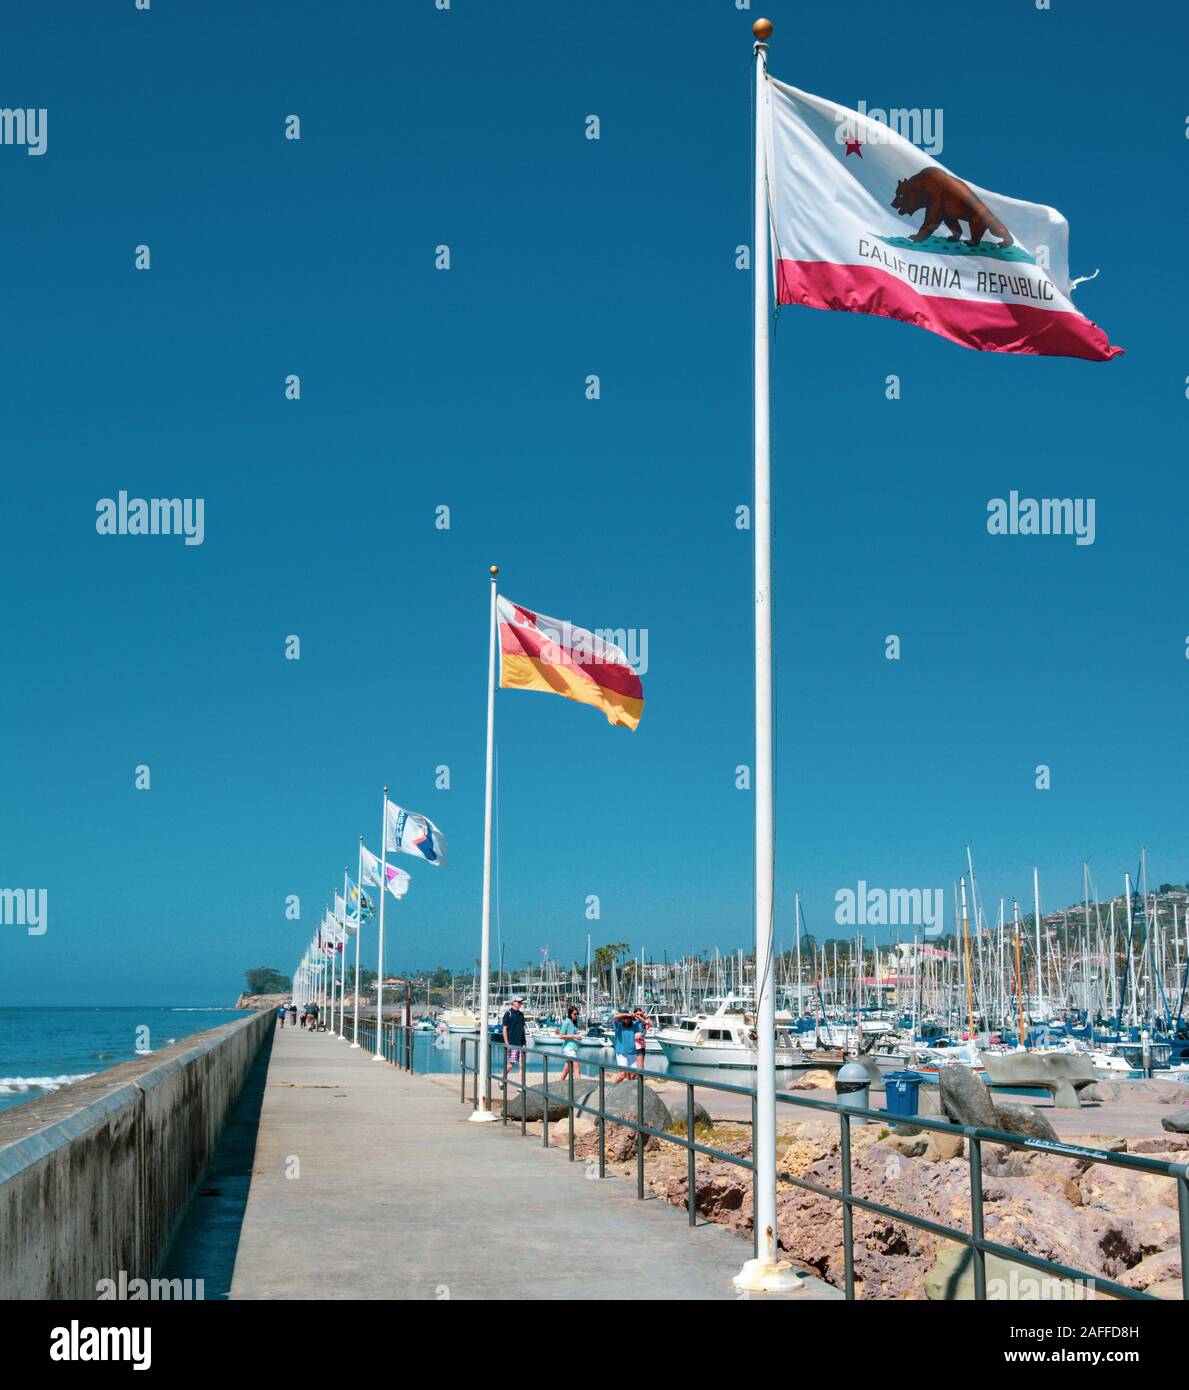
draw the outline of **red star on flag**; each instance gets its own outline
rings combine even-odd
[[[856,138],[851,138],[848,136],[846,140],[845,157],[849,157],[853,153],[858,155],[862,159],[861,148],[861,142]]]

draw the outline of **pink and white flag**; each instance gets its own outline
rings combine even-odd
[[[773,253],[778,303],[877,315],[912,323],[975,350],[1108,360],[1121,353],[1098,327],[1074,308],[1068,264],[1068,222],[1053,208],[998,195],[962,181],[888,125],[769,78],[767,156],[773,227]]]
[[[383,882],[391,894],[398,899],[406,895],[411,881],[411,875],[401,869],[385,863],[361,846],[362,879],[363,883],[378,886]]]

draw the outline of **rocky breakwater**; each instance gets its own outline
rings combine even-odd
[[[988,1144],[983,1145],[984,1226],[988,1239],[1168,1299],[1181,1297],[1176,1183],[1171,1179],[1112,1168],[1083,1159]],[[963,1137],[913,1127],[852,1124],[852,1189],[856,1195],[962,1231],[969,1230],[969,1165]],[[969,1298],[973,1290],[967,1248],[894,1218],[856,1210],[853,1217],[856,1293],[862,1299]],[[845,1281],[841,1204],[783,1180],[778,1187],[779,1242],[793,1260],[838,1287]],[[1042,1112],[1031,1106],[996,1102],[975,1074],[957,1066],[939,1088],[942,1119],[1041,1139],[1057,1137]],[[789,1121],[783,1110],[778,1135],[778,1171],[835,1189],[842,1187],[838,1121],[829,1115]],[[698,1156],[694,1201],[701,1217],[749,1235],[753,1227],[751,1175],[738,1167]],[[1189,1137],[1159,1128],[1161,1102],[1152,1097],[1151,1136],[1139,1138],[1103,1133],[1097,1112],[1084,1134],[1064,1136],[1068,1145],[1158,1156],[1174,1163],[1189,1163]],[[988,1261],[989,1296],[1013,1299],[1094,1296],[1091,1289],[1053,1285],[1052,1278],[1019,1263]],[[650,1137],[645,1146],[647,1186],[671,1204],[687,1207],[686,1152]],[[751,1157],[750,1127],[738,1120],[699,1125],[699,1140],[743,1157]],[[637,1136],[620,1126],[608,1126],[609,1170],[633,1175]],[[598,1152],[594,1123],[582,1122],[578,1150],[584,1156]],[[810,1074],[793,1083],[800,1091],[820,1085],[825,1099],[830,1078]],[[1189,1087],[1162,1099],[1176,1114],[1189,1098]]]

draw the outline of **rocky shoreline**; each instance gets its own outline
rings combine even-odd
[[[983,1144],[984,1227],[989,1240],[1167,1299],[1182,1298],[1176,1182],[1168,1177],[1126,1171],[1078,1158]],[[852,1123],[852,1189],[855,1195],[958,1230],[968,1230],[970,1169],[962,1137],[902,1126]],[[854,1211],[854,1260],[857,1298],[911,1300],[973,1297],[968,1248],[882,1214]],[[1163,1082],[1118,1082],[1099,1085],[1097,1103],[1062,1114],[1062,1143],[1139,1154],[1189,1165],[1189,1134],[1169,1131],[1189,1118],[1189,1087]],[[838,1288],[845,1283],[841,1205],[785,1180],[777,1188],[780,1242],[793,1262]],[[779,1169],[788,1175],[836,1189],[842,1184],[839,1126],[834,1117],[812,1114],[803,1119],[782,1119],[778,1126]],[[750,1173],[727,1162],[698,1157],[694,1201],[701,1217],[748,1236],[753,1221]],[[1038,1272],[1024,1264],[987,1259],[988,1296],[1014,1299],[1095,1297],[1093,1289]],[[645,1143],[645,1184],[651,1193],[684,1210],[688,1196],[686,1151],[651,1137]],[[751,1157],[750,1124],[743,1118],[719,1118],[698,1114],[698,1141],[742,1157]],[[981,1126],[1056,1138],[1045,1107],[994,1104],[994,1124],[983,1114]],[[607,1171],[635,1180],[636,1134],[625,1126],[607,1125]],[[676,1119],[650,1084],[644,1123],[685,1133],[684,1112]],[[575,1125],[575,1154],[588,1160],[598,1156],[597,1122],[581,1115]],[[607,1088],[609,1108],[635,1116],[635,1084]],[[824,1099],[832,1096],[828,1073],[809,1074],[793,1084],[799,1089],[821,1088]],[[1110,1117],[1125,1107],[1130,1127],[1150,1133],[1114,1133]],[[954,1114],[955,1102],[934,1092],[929,1101],[945,1105],[956,1122],[977,1122]],[[991,1106],[990,1092],[972,1075],[983,1095],[971,1091],[965,1099]],[[553,1144],[567,1144],[567,1126],[561,1122],[550,1129]],[[540,1102],[530,1096],[529,1120],[539,1130]],[[519,1103],[510,1098],[509,1115],[519,1120]],[[1071,1133],[1069,1121],[1085,1126]]]
[[[288,993],[284,994],[271,994],[263,995],[242,993],[238,998],[234,1007],[239,1009],[256,1011],[278,1007],[282,1005],[288,1006],[292,1001],[292,995]]]

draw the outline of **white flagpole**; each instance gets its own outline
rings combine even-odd
[[[328,1036],[334,1037],[335,1013],[335,975],[336,977],[333,931],[333,925],[330,930],[332,934],[330,943],[331,949],[328,960],[330,968],[328,974],[329,1025]],[[331,909],[330,916],[333,924],[333,913]]]
[[[756,1120],[752,1143],[755,1168],[755,1257],[746,1262],[734,1281],[736,1287],[758,1291],[801,1287],[791,1265],[778,1259],[776,1220],[776,1137],[774,949],[774,825],[769,385],[769,211],[767,165],[768,98],[766,64],[767,42],[774,26],[762,18],[753,24],[756,79],[753,278],[754,298],[754,509],[753,513],[755,612],[755,848],[756,1024],[757,1031]]]
[[[325,930],[325,907],[324,909],[324,917],[318,933],[318,951],[321,967],[318,981],[319,1023],[325,1026],[326,1003],[326,988],[325,955],[323,938]]]
[[[376,1050],[373,1057],[374,1061],[383,1062],[383,1029],[382,1012],[383,990],[383,960],[385,900],[387,893],[386,868],[387,819],[388,787],[384,786],[381,840],[381,883],[379,888],[380,904],[378,931],[377,1023],[376,1028]]]
[[[348,891],[349,871],[345,865],[344,870],[344,888],[343,892],[344,914],[341,925],[342,932],[339,999],[339,1036],[345,1039],[345,984],[347,956],[346,946],[348,934],[347,929],[347,918],[346,903]]]
[[[328,913],[331,924],[331,951],[329,957],[330,970],[329,975],[329,1023],[328,1036],[332,1038],[336,1036],[335,1030],[335,1009],[337,970],[336,961],[336,952],[337,920],[333,911],[333,894],[332,905]]]
[[[332,1028],[335,1022],[334,1015],[337,1000],[341,1020],[341,1004],[342,1000],[341,975],[339,967],[340,943],[337,939],[338,933],[337,926],[335,932],[336,939],[334,943],[335,950],[331,957],[332,975]],[[332,1032],[331,1036],[338,1036],[337,1032]]]
[[[357,883],[356,943],[354,977],[353,1035],[352,1048],[359,1048],[358,1036],[359,1024],[359,1011],[361,928],[362,888],[362,855],[363,837],[359,836],[360,843]]]
[[[493,1121],[495,1117],[491,1110],[491,1080],[489,1023],[491,864],[493,801],[494,714],[497,649],[497,594],[498,566],[490,566],[490,618],[487,705],[486,765],[480,976],[480,995],[478,1045],[478,1107],[469,1118],[474,1121]]]
[[[328,961],[324,943],[322,949],[322,1006],[320,1012],[320,1022],[324,1029],[333,1028],[333,1023],[331,996],[331,984],[330,973],[326,968]],[[326,930],[324,917],[323,932],[325,936]]]

